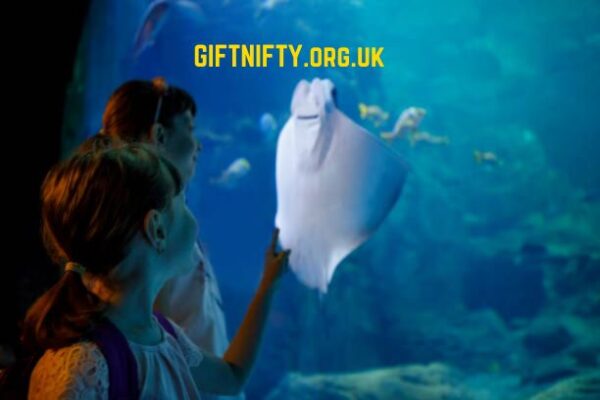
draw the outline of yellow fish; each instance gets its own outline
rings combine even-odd
[[[474,150],[473,154],[474,158],[478,165],[483,163],[493,165],[500,165],[503,163],[494,152],[490,151],[486,151]]]
[[[239,181],[242,178],[248,174],[251,168],[249,161],[245,158],[238,158],[229,165],[229,167],[222,172],[219,177],[213,178],[210,181],[210,183],[224,187],[229,188],[233,188]]]
[[[386,112],[376,105],[368,105],[364,103],[359,103],[358,107],[359,107],[360,118],[364,120],[367,119],[369,120],[377,127],[381,125],[387,121],[389,117],[389,113]]]

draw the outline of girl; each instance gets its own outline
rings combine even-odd
[[[196,104],[189,93],[177,87],[168,86],[163,78],[156,78],[152,81],[134,80],[126,82],[116,89],[107,103],[102,120],[102,132],[84,143],[82,149],[102,145],[106,139],[146,144],[175,165],[183,179],[185,186],[195,174],[196,160],[201,147],[194,135],[194,121],[196,113]],[[219,285],[211,263],[206,252],[197,245],[196,250],[201,261],[192,271],[169,280],[160,291],[155,304],[156,309],[180,325],[191,340],[203,350],[217,356],[223,356],[229,344]],[[205,396],[207,399],[218,400],[216,396]],[[236,399],[243,400],[244,396],[240,394]]]
[[[178,170],[185,186],[195,173],[196,159],[201,146],[194,136],[194,120],[196,113],[196,105],[190,94],[178,87],[169,87],[163,79],[157,78],[152,81],[134,80],[124,83],[111,95],[104,112],[101,133],[83,143],[79,151],[100,146],[108,139],[146,144],[171,162]],[[204,350],[218,356],[222,356],[229,345],[219,286],[211,264],[205,252],[200,250],[198,245],[197,250],[201,261],[192,271],[169,280],[160,291],[155,305],[156,309],[180,325],[193,342]]]
[[[221,394],[235,394],[241,391],[254,362],[271,300],[286,263],[289,251],[276,252],[277,230],[267,251],[261,283],[240,329],[222,359],[201,351],[177,325],[152,312],[156,296],[166,281],[196,268],[198,259],[194,248],[197,228],[195,220],[185,203],[181,180],[176,167],[143,145],[106,145],[99,149],[80,153],[54,167],[48,174],[42,186],[42,231],[47,251],[54,261],[66,267],[61,280],[38,299],[29,311],[25,321],[23,338],[28,347],[44,352],[30,376],[29,399],[108,399],[115,396],[116,380],[123,377],[114,372],[123,366],[121,355],[102,352],[111,346],[101,345],[99,332],[111,328],[125,339],[127,351],[133,354],[135,373],[128,382],[137,381],[126,398],[189,399],[200,398],[199,391]]]

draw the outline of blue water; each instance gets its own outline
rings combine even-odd
[[[197,1],[197,11],[166,22],[152,44],[136,58],[131,54],[134,40],[149,1],[93,1],[78,57],[65,126],[65,151],[99,129],[102,111],[111,91],[127,79],[160,76],[192,93],[198,103],[197,132],[205,146],[188,196],[220,281],[229,331],[235,333],[258,282],[276,211],[274,170],[275,144],[260,131],[259,119],[269,111],[281,127],[288,117],[291,92],[299,79],[330,78],[337,86],[340,110],[375,133],[379,129],[359,118],[358,103],[376,104],[393,115],[384,127],[389,131],[402,109],[415,105],[427,110],[421,129],[450,139],[448,146],[397,140],[392,144],[414,167],[399,202],[374,236],[340,265],[324,298],[301,285],[291,273],[286,277],[274,305],[259,359],[247,390],[248,399],[337,398],[349,390],[359,398],[456,399],[525,399],[560,381],[599,370],[600,343],[600,261],[600,129],[596,120],[600,106],[600,3],[596,1],[459,1],[289,0],[261,10],[261,3],[241,0]],[[191,43],[301,43],[305,46],[384,46],[384,69],[322,68],[194,69]],[[250,160],[252,171],[229,190],[212,185],[208,182],[239,156]],[[474,162],[473,150],[491,151],[502,161],[500,165]],[[231,144],[206,138],[206,132],[233,136]],[[373,370],[391,368],[390,378],[373,381]],[[430,390],[408,396],[406,384]],[[347,381],[332,373],[359,373]]]

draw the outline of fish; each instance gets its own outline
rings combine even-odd
[[[488,151],[474,150],[473,153],[474,158],[477,164],[498,165],[502,165],[502,162],[494,152]]]
[[[243,177],[244,178],[251,170],[251,165],[249,161],[245,158],[238,158],[231,163],[219,176],[210,180],[210,183],[219,186],[230,189],[235,187]]]
[[[256,8],[254,15],[255,19],[259,19],[265,14],[274,10],[279,7],[279,6],[288,2],[288,0],[262,0]]]
[[[200,7],[198,3],[190,0],[156,0],[149,5],[143,17],[140,25],[135,36],[132,53],[134,58],[138,58],[143,53],[154,45],[165,25],[169,20],[171,25],[175,25],[179,28],[179,32],[183,32],[192,28],[196,29],[205,23],[206,19],[203,11]]]
[[[229,134],[225,133],[216,133],[211,130],[207,130],[200,133],[199,136],[210,141],[218,143],[229,143],[233,142],[233,136]]]
[[[387,121],[389,117],[389,113],[384,111],[382,108],[376,105],[368,105],[361,102],[358,106],[359,110],[360,118],[364,120],[369,120],[377,127],[381,125]]]
[[[406,133],[416,132],[419,128],[421,122],[426,114],[426,110],[418,107],[410,107],[402,111],[396,122],[393,129],[391,132],[382,132],[380,135],[383,139],[390,140],[403,137]]]
[[[259,128],[262,133],[267,141],[270,142],[275,139],[278,127],[277,122],[275,118],[272,114],[267,112],[262,114],[259,120]]]
[[[414,147],[417,143],[421,142],[430,144],[435,145],[447,145],[450,143],[450,139],[446,136],[437,136],[425,131],[419,132],[420,131],[409,134],[408,138],[411,146]]]

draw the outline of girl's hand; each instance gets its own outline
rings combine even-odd
[[[284,274],[288,268],[288,257],[292,250],[284,250],[280,252],[275,251],[278,243],[279,229],[275,228],[273,232],[272,241],[266,252],[263,276],[262,280],[267,286],[271,286],[277,282]]]

